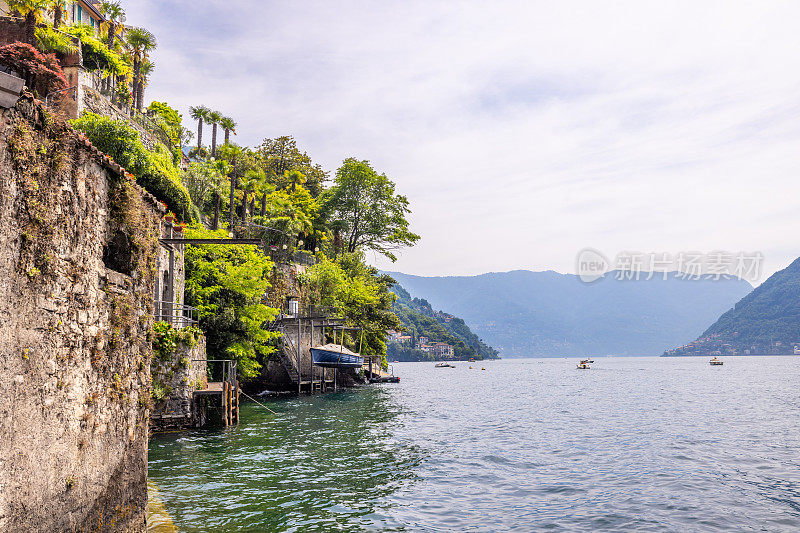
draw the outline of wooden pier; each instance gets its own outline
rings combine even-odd
[[[213,403],[218,405],[224,426],[238,424],[239,420],[240,392],[237,371],[237,365],[236,361],[230,360],[208,360],[209,363],[222,363],[221,381],[212,381],[208,383],[206,388],[194,391],[194,400],[198,404],[206,398],[210,398]]]

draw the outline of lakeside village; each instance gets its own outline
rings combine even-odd
[[[199,103],[190,109],[197,133],[184,128],[175,102],[145,102],[157,40],[147,29],[125,23],[124,5],[116,1],[0,0],[0,261],[0,378],[7,386],[0,388],[0,528],[12,531],[145,531],[149,432],[238,422],[240,397],[267,391],[320,393],[360,384],[395,380],[386,359],[387,337],[402,336],[403,325],[394,310],[394,280],[365,263],[365,251],[376,252],[394,260],[397,250],[418,242],[407,221],[410,205],[391,180],[364,160],[349,156],[333,174],[314,162],[289,136],[265,139],[258,147],[235,144],[237,123],[222,112],[226,102]],[[419,349],[445,359],[454,357],[454,344],[418,338]],[[477,337],[472,346],[460,340],[455,349],[481,357]]]

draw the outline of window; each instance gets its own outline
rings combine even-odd
[[[82,20],[82,10],[81,6],[76,4],[77,21],[79,24]]]

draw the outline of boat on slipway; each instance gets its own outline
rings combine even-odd
[[[322,367],[335,368],[362,368],[364,361],[364,357],[350,350],[341,344],[328,343],[328,344],[310,348],[314,365]]]

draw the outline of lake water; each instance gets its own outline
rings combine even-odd
[[[435,369],[432,363],[403,363],[393,365],[402,382],[321,396],[266,402],[277,416],[252,403],[243,405],[239,427],[172,434],[151,439],[149,476],[157,485],[166,508],[180,531],[533,531],[721,531],[725,530],[796,531],[800,528],[800,357],[727,357],[723,367],[710,367],[707,358],[597,358],[591,370],[575,370],[576,359],[531,359],[457,364],[455,369]]]

